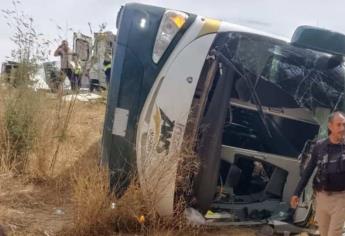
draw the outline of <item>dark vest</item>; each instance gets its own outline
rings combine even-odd
[[[321,141],[315,145],[315,154],[317,158],[317,167],[318,169],[313,183],[314,187],[317,191],[345,191],[345,144],[334,144],[330,143],[328,139]]]

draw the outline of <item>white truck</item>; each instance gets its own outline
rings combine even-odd
[[[97,86],[106,89],[107,86],[106,83],[103,62],[107,60],[111,61],[112,57],[113,44],[116,40],[116,36],[112,32],[108,31],[106,32],[100,32],[94,33],[93,38],[83,34],[79,33],[74,33],[73,42],[73,51],[78,54],[81,64],[82,68],[88,69],[88,73],[84,73],[84,77],[82,79],[82,87],[89,87],[91,81],[97,81]]]

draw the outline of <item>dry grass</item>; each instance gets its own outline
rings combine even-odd
[[[155,206],[157,198],[155,193],[144,196],[138,181],[134,174],[132,182],[122,197],[118,200],[109,190],[109,180],[108,171],[102,168],[97,166],[95,155],[97,156],[97,152],[89,152],[89,154],[83,158],[84,164],[80,165],[74,169],[72,177],[72,186],[73,219],[73,226],[60,234],[63,235],[109,235],[117,233],[139,234],[150,235],[160,235],[159,232],[174,232],[174,234],[185,232],[190,230],[184,222],[182,211],[170,218],[165,218],[159,217],[155,209]]]
[[[19,173],[24,171],[27,163],[29,154],[34,146],[34,143],[37,137],[37,129],[38,121],[35,116],[40,106],[39,96],[34,96],[30,90],[22,88],[17,90],[13,90],[7,94],[4,106],[4,110],[1,121],[2,126],[1,133],[1,161],[6,169],[10,168]]]
[[[56,114],[57,99],[51,99],[47,94],[33,91],[27,88],[15,89],[9,88],[3,91],[4,96],[1,102],[2,115],[0,117],[0,143],[1,147],[0,154],[1,172],[6,172],[10,171],[19,174],[32,175],[33,178],[44,178],[49,175],[47,167],[52,158],[52,153],[58,141],[57,137],[60,127]]]

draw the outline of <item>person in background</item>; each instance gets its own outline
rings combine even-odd
[[[73,91],[78,91],[81,87],[81,82],[82,70],[78,56],[78,54],[74,53],[73,55],[73,59],[71,63],[72,68],[72,72],[71,87]]]
[[[61,61],[61,70],[64,74],[64,75],[68,77],[68,78],[71,83],[71,88],[72,86],[72,79],[73,73],[71,65],[72,58],[72,52],[69,47],[68,44],[67,40],[63,40],[60,46],[55,50],[54,55],[55,57],[59,56]]]
[[[94,56],[92,56],[92,57],[89,63],[88,62],[87,71],[87,75],[89,79],[89,88],[90,92],[91,92],[95,91],[93,90],[100,91],[99,73],[98,73],[99,71],[97,62],[97,58]]]
[[[103,64],[104,68],[104,74],[105,72],[107,86],[109,86],[110,81],[111,69],[111,61],[109,60],[104,60]]]

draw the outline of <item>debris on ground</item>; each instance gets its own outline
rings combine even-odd
[[[80,93],[82,94],[78,94],[66,95],[63,97],[64,101],[71,101],[75,100],[83,102],[88,102],[100,99],[103,97],[99,95],[94,93]]]

